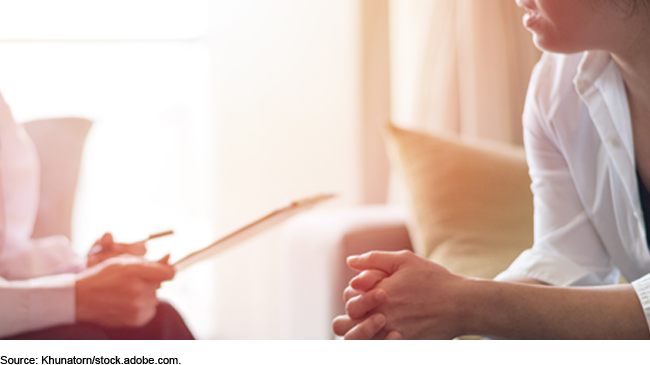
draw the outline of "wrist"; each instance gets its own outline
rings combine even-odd
[[[92,309],[95,305],[91,301],[97,293],[93,293],[92,276],[96,269],[93,269],[81,271],[75,275],[74,291],[75,301],[75,323],[86,322],[93,322]]]
[[[460,335],[473,335],[494,336],[494,331],[493,324],[499,321],[500,306],[499,303],[500,293],[499,283],[492,280],[488,280],[475,278],[464,278],[463,283],[459,286],[460,290],[457,296],[458,320]]]
[[[75,323],[85,322],[85,317],[83,299],[82,289],[83,283],[81,283],[81,279],[83,278],[83,274],[77,274],[75,277],[74,291],[75,303]]]

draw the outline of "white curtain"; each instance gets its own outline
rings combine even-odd
[[[531,36],[522,25],[522,12],[513,0],[395,0],[391,3],[393,34],[393,79],[397,89],[393,94],[395,117],[400,122],[421,130],[444,130],[456,133],[466,138],[485,138],[518,144],[522,143],[521,116],[530,72],[541,54],[533,45]],[[404,77],[410,81],[398,80]]]

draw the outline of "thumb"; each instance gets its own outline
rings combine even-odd
[[[108,247],[113,245],[114,241],[112,234],[107,232],[101,237],[100,241],[100,245],[103,247]]]
[[[348,257],[347,262],[351,268],[360,271],[372,269],[378,269],[390,275],[394,273],[404,261],[404,256],[399,252],[375,251],[371,251],[364,254]]]
[[[164,256],[164,257],[157,261],[157,262],[162,264],[169,265],[170,254],[168,254]]]

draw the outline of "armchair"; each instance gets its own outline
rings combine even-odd
[[[331,328],[331,323],[334,317],[345,312],[342,293],[355,272],[347,267],[345,258],[350,255],[363,253],[372,250],[395,251],[412,248],[405,222],[407,211],[400,206],[376,205],[308,212],[295,218],[283,228],[283,241],[286,259],[285,274],[284,307],[286,311],[285,338],[294,339],[333,339],[334,335]]]
[[[23,123],[25,130],[32,140],[37,150],[41,169],[41,177],[39,206],[36,220],[32,236],[38,238],[57,234],[61,234],[70,238],[73,207],[82,154],[87,135],[92,125],[91,121],[80,118],[57,118],[55,119],[39,120]]]

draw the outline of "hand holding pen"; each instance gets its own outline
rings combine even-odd
[[[126,254],[136,256],[144,256],[147,250],[145,244],[148,241],[157,238],[173,234],[173,231],[166,231],[161,233],[151,234],[148,238],[131,243],[115,243],[111,233],[105,233],[101,238],[97,240],[91,248],[87,256],[87,267],[93,266],[109,258]]]

